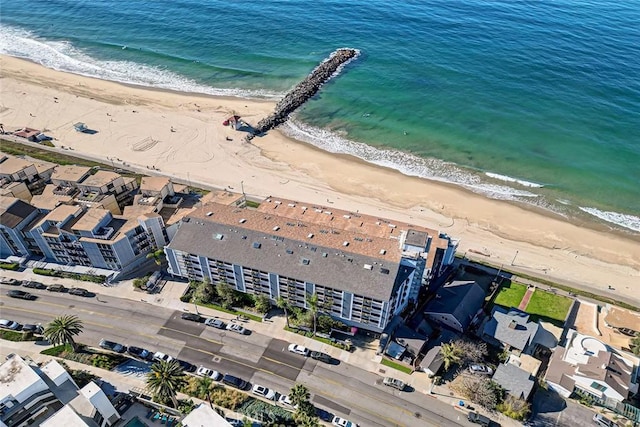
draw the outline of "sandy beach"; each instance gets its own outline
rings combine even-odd
[[[26,126],[42,130],[54,138],[55,145],[71,154],[81,152],[112,162],[177,177],[196,185],[200,183],[244,192],[255,197],[277,196],[402,220],[437,229],[460,240],[459,250],[468,257],[514,268],[610,296],[640,303],[640,235],[613,231],[596,224],[573,224],[554,214],[505,202],[488,199],[451,185],[406,176],[395,171],[371,165],[349,156],[334,155],[290,139],[275,130],[249,144],[243,142],[244,133],[222,125],[223,120],[236,113],[253,125],[274,109],[272,102],[179,93],[130,86],[51,70],[27,61],[1,56],[0,119],[6,130],[15,130]],[[76,132],[72,125],[77,122],[84,122],[95,134]]]

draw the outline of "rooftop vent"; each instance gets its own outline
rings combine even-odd
[[[302,264],[304,265],[308,265],[310,264],[310,260],[305,258],[302,259]]]
[[[343,247],[344,245],[345,247],[349,245],[349,242],[348,241],[344,241],[343,243]]]
[[[186,217],[182,218],[182,221],[186,223],[187,223],[191,220],[190,219],[189,217]]]
[[[322,256],[326,258],[328,255],[328,253],[324,252],[323,251]]]
[[[518,325],[517,321],[513,320],[512,319],[508,326],[511,329],[516,329]]]
[[[223,240],[223,236],[224,238],[223,234],[217,233],[219,234],[216,234],[214,238],[217,240]]]
[[[386,250],[385,249],[381,249],[379,252],[380,255],[384,255],[386,254]]]
[[[392,224],[388,224],[389,227],[392,228],[396,228],[396,225]]]
[[[239,223],[245,223],[246,221],[247,220],[243,218],[239,220]]]
[[[273,231],[277,231],[281,228],[278,226],[274,226],[273,229]]]
[[[307,237],[311,239],[312,237],[313,239],[314,235],[313,233],[309,233]]]
[[[332,215],[332,212],[328,211],[323,212],[328,215]]]
[[[257,249],[261,248],[261,243],[257,242],[254,242],[252,246],[253,246],[253,248]]]
[[[242,236],[242,239],[245,240],[247,239],[247,236]]]
[[[343,215],[344,218],[349,219],[352,217],[349,215]]]
[[[291,207],[295,207],[295,204],[293,203],[289,203],[288,206]]]
[[[364,264],[364,269],[371,270],[373,269],[373,266],[369,264]]]
[[[279,205],[283,202],[279,201],[276,201],[274,203],[277,205]]]
[[[304,211],[308,210],[307,209],[307,208],[308,207],[304,206],[300,208]]]
[[[385,274],[387,274],[387,276],[390,272],[391,271],[387,268],[381,268],[380,271],[380,273]]]
[[[206,217],[207,216],[209,217],[213,215],[213,212],[210,211],[206,213]]]
[[[288,254],[293,254],[293,250],[289,249],[287,249],[286,252]]]

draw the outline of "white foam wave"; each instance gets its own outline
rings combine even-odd
[[[509,182],[513,182],[527,187],[540,188],[544,187],[544,185],[528,181],[523,180],[516,178],[491,172],[485,172],[485,175],[491,178],[503,181]]]
[[[636,231],[640,232],[640,217],[628,214],[624,214],[610,211],[602,211],[598,209],[589,207],[579,207],[580,210],[603,220],[607,222],[612,223],[625,228]]]
[[[274,92],[255,90],[248,90],[236,88],[215,88],[201,84],[193,80],[159,67],[145,65],[129,61],[102,61],[91,57],[67,41],[53,41],[41,39],[29,31],[5,26],[0,26],[0,53],[33,61],[48,68],[116,82],[194,93],[198,93],[219,96],[228,96],[252,98],[275,99],[281,98],[283,94]]]
[[[371,146],[344,138],[330,131],[305,124],[293,119],[285,123],[281,128],[287,135],[315,146],[328,152],[353,155],[370,163],[397,170],[406,175],[419,177],[444,182],[457,184],[477,193],[496,199],[507,200],[520,200],[524,198],[535,198],[539,196],[531,192],[514,188],[504,185],[498,185],[485,182],[479,176],[452,163],[432,158],[423,158],[397,150],[376,148]]]

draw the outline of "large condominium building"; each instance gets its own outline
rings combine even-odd
[[[183,219],[175,236],[165,249],[171,274],[195,280],[209,280],[214,283],[227,282],[242,292],[265,295],[274,300],[281,297],[295,306],[308,308],[308,297],[316,293],[321,309],[349,325],[381,332],[393,316],[401,312],[411,300],[415,301],[422,286],[453,262],[457,242],[433,230],[367,215],[268,197],[257,210],[213,203],[206,204]]]

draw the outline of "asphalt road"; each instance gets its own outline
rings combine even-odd
[[[362,427],[410,427],[467,425],[467,421],[449,405],[417,392],[401,392],[381,385],[379,376],[354,366],[345,364],[329,365],[288,352],[288,342],[255,333],[242,335],[229,331],[224,331],[181,319],[181,313],[146,303],[99,295],[96,299],[38,290],[29,290],[39,298],[33,302],[6,297],[6,291],[17,287],[1,284],[0,317],[24,323],[47,323],[57,316],[65,314],[75,314],[84,322],[84,330],[78,341],[95,347],[103,337],[126,345],[135,345],[153,351],[160,351],[198,366],[202,365],[223,373],[229,373],[256,384],[264,385],[284,394],[297,382],[305,384],[312,394],[312,400],[317,406],[357,423]]]

